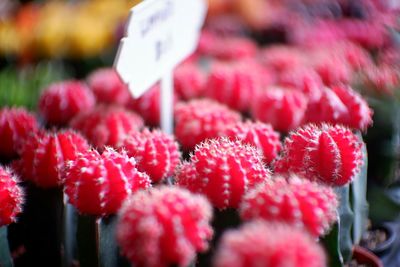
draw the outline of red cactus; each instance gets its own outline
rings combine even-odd
[[[245,63],[238,63],[234,64],[222,63],[218,63],[213,65],[209,74],[206,86],[205,95],[221,103],[225,104],[231,108],[240,111],[247,111],[250,107],[252,99],[261,86],[260,72],[259,69],[260,67],[253,64],[247,64]]]
[[[188,165],[176,176],[178,185],[185,187],[196,192],[202,193],[206,195],[215,207],[222,209],[230,207],[237,208],[245,192],[259,183],[263,182],[270,177],[270,171],[262,164],[262,155],[256,148],[244,144],[239,141],[231,141],[226,138],[212,139],[204,142],[197,146],[191,159],[194,167],[196,175],[194,175],[194,170]],[[184,176],[189,175],[189,177]]]
[[[186,103],[178,103],[175,108],[175,134],[178,141],[180,142],[184,149],[189,150],[193,149],[195,145],[209,138],[214,138],[221,135],[226,125],[240,121],[241,118],[239,114],[229,109],[224,105],[218,103],[207,99],[203,99],[201,100],[193,100]]]
[[[284,143],[283,155],[275,162],[275,171],[279,173],[294,173],[311,180],[318,180],[327,184],[335,186],[341,186],[349,183],[360,170],[362,163],[362,144],[354,134],[347,128],[339,125],[333,126],[325,124],[318,126],[309,124],[293,132],[286,139]]]
[[[89,87],[93,92],[98,102],[104,103],[108,104],[125,105],[130,101],[131,95],[127,87],[120,78],[116,71],[111,68],[101,68],[103,69],[98,69],[91,73],[87,79]]]
[[[64,131],[66,132],[54,133],[41,133],[31,137],[25,144],[20,160],[16,163],[16,168],[24,179],[32,182],[39,187],[48,188],[60,186],[62,182],[62,173],[68,161],[76,159],[79,153],[85,153],[89,148],[87,141],[80,135],[71,131]]]
[[[347,86],[334,86],[331,88],[324,88],[322,91],[322,95],[320,99],[309,104],[306,115],[306,120],[309,122],[316,122],[314,123],[322,122],[339,123],[354,129],[364,130],[372,124],[372,111],[365,100],[356,92]]]
[[[80,112],[93,108],[95,105],[95,97],[88,87],[83,83],[71,80],[52,84],[44,90],[39,100],[39,110],[44,119],[48,124],[55,125],[65,125]]]
[[[160,101],[161,93],[159,84],[157,84],[137,99],[132,99],[127,106],[136,112],[141,115],[147,125],[157,127],[160,123]],[[174,95],[174,102],[176,101],[176,97]]]
[[[352,69],[357,70],[362,69],[372,64],[372,60],[368,52],[361,47],[356,44],[352,42],[338,42],[338,43],[329,48],[329,47],[326,49],[331,49],[331,51],[336,51],[340,53],[345,59],[352,68]]]
[[[386,27],[385,23],[382,23],[382,17],[380,18],[377,16],[376,20],[371,20],[367,21],[355,19],[342,19],[337,22],[337,26],[343,31],[344,35],[347,39],[364,47],[368,49],[373,49],[382,48],[389,40],[389,32],[384,28]]]
[[[134,159],[127,156],[125,152],[119,153],[109,148],[107,148],[101,155],[95,150],[88,151],[80,155],[74,160],[69,163],[64,173],[65,191],[69,198],[69,202],[77,208],[80,213],[101,216],[115,214],[121,206],[124,200],[134,192],[140,189],[144,189],[150,187],[150,180],[147,174],[140,172],[136,169],[136,163]]]
[[[172,175],[180,160],[179,146],[172,136],[157,130],[151,132],[146,129],[141,133],[137,133],[133,134],[124,140],[121,147],[126,151],[129,156],[133,157],[137,160],[138,170],[148,173],[153,182],[157,182]]]
[[[326,266],[326,258],[323,250],[310,236],[299,230],[284,224],[274,224],[261,221],[256,221],[243,225],[240,229],[227,231],[223,236],[214,259],[214,267],[254,267],[261,266],[276,267],[285,266],[308,267],[321,267]]]
[[[351,128],[355,129],[366,130],[372,123],[372,111],[369,107],[367,103],[362,97],[361,95],[348,86],[333,86],[332,90],[340,99],[346,107],[348,111],[343,119],[339,122]]]
[[[175,92],[179,99],[187,100],[201,97],[204,93],[206,79],[205,75],[199,67],[192,63],[184,63],[177,67],[174,73],[174,86]]]
[[[271,124],[277,131],[287,132],[299,126],[303,121],[307,106],[307,98],[301,91],[280,88],[276,87],[261,91],[254,99],[252,107],[252,113],[255,119]]]
[[[346,84],[350,83],[353,72],[351,67],[348,62],[344,59],[339,57],[332,57],[332,55],[328,53],[324,55],[319,55],[315,58],[313,63],[313,67],[322,79],[325,85],[330,86],[340,83],[346,83]]]
[[[120,212],[119,221],[117,228],[117,240],[121,247],[123,254],[131,261],[140,266],[153,267],[165,267],[175,265],[182,267],[188,266],[196,258],[196,252],[200,252],[205,251],[208,247],[207,241],[211,239],[213,233],[210,223],[212,216],[212,210],[208,201],[200,195],[195,195],[183,189],[172,187],[161,187],[146,191],[141,191],[136,193],[125,202]]]
[[[371,65],[363,70],[364,71],[361,80],[362,84],[369,90],[374,93],[380,95],[393,95],[396,93],[396,89],[400,87],[400,72],[398,68],[394,68],[390,65],[383,64],[377,66]]]
[[[302,92],[307,96],[310,101],[314,101],[318,100],[321,96],[321,88],[323,87],[323,83],[319,75],[313,69],[304,67],[296,67],[281,73],[279,79],[279,83],[281,86],[293,88],[298,90]]]
[[[241,217],[246,220],[250,220],[259,218],[269,221],[284,222],[309,231],[312,235],[317,237],[326,233],[334,222],[337,220],[337,215],[338,199],[331,187],[323,185],[293,176],[287,179],[280,177],[275,177],[270,181],[263,184],[248,192],[243,199],[240,208]]]
[[[305,57],[299,49],[294,47],[286,46],[269,46],[261,51],[261,62],[266,66],[271,67],[277,71],[282,72],[297,66],[303,66],[305,61]]]
[[[16,217],[20,214],[22,210],[23,198],[23,192],[21,188],[18,184],[17,178],[7,169],[5,169],[0,166],[0,222],[0,226],[4,226],[16,221]]]
[[[305,121],[309,122],[318,123],[323,122],[338,123],[341,119],[347,115],[348,110],[344,104],[340,99],[330,88],[325,87],[320,90],[322,94],[320,98],[314,101],[309,101],[307,109],[305,116]]]
[[[124,109],[122,107],[110,106],[100,106],[80,114],[71,121],[70,126],[79,131],[97,148],[102,148],[106,145],[115,147],[119,146],[126,137],[133,132],[140,130],[143,126],[143,121],[141,117],[135,113]]]
[[[198,174],[196,170],[196,167],[193,162],[189,161],[191,162],[184,161],[177,167],[175,175],[175,179],[178,185],[189,190],[193,192],[197,192],[202,193],[202,179],[199,179]]]
[[[263,155],[263,159],[266,164],[270,164],[276,157],[281,149],[280,134],[273,129],[271,125],[260,122],[254,122],[248,121],[246,122],[239,122],[234,124],[227,127],[224,134],[232,140],[237,139],[241,140],[243,143],[247,143],[256,147],[260,149]]]
[[[5,108],[0,109],[0,157],[2,157],[10,159],[17,156],[20,152],[22,146],[29,135],[37,132],[39,127],[34,115],[22,108],[9,108],[5,107]]]
[[[202,54],[216,58],[220,60],[232,61],[234,60],[250,58],[255,56],[257,52],[258,48],[256,44],[250,39],[241,37],[220,37],[208,32],[202,38],[200,45],[200,51]]]

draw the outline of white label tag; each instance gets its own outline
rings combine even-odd
[[[122,80],[129,85],[129,88],[134,97],[139,97],[158,81],[167,73],[172,71],[174,67],[196,50],[200,33],[206,14],[207,8],[205,0],[146,0],[133,7],[131,10],[126,30],[126,36],[121,41],[114,65]]]

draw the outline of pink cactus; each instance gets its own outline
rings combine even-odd
[[[136,265],[150,267],[166,267],[174,264],[181,267],[185,267],[195,260],[196,252],[201,252],[207,250],[208,246],[207,242],[212,238],[213,231],[210,225],[210,221],[212,217],[212,209],[208,201],[203,197],[199,195],[195,195],[186,190],[178,188],[165,186],[147,191],[141,191],[136,193],[125,202],[119,214],[119,222],[117,226],[117,240],[121,248],[123,254]]]
[[[129,156],[133,157],[137,160],[138,170],[145,172],[149,175],[153,182],[158,182],[170,176],[174,173],[176,167],[180,161],[180,155],[178,143],[175,141],[173,136],[157,130],[151,131],[146,129],[142,132],[133,134],[123,141],[121,148],[125,150]]]
[[[305,94],[310,101],[316,101],[320,99],[321,95],[321,88],[323,87],[323,83],[319,75],[312,68],[302,67],[296,67],[281,73],[279,79],[279,84],[284,87],[288,87],[299,90]]]
[[[95,105],[95,97],[88,87],[84,83],[74,80],[70,80],[52,84],[44,90],[39,100],[39,110],[44,119],[48,124],[55,125],[65,125],[80,112],[93,108]]]
[[[201,193],[205,194],[215,207],[222,209],[230,207],[237,208],[244,194],[251,188],[260,183],[264,182],[270,178],[270,171],[263,165],[261,153],[254,147],[244,144],[239,141],[231,141],[225,138],[207,140],[197,146],[191,159],[191,163],[185,163],[176,176],[178,185],[185,187],[195,192]]]
[[[111,68],[101,68],[103,69],[98,69],[91,73],[87,79],[89,87],[93,92],[98,102],[109,104],[121,105],[123,106],[127,104],[130,100],[132,98],[127,86],[123,82],[115,70]]]
[[[192,100],[186,103],[178,103],[175,108],[175,134],[177,139],[185,150],[191,150],[199,143],[209,138],[214,138],[220,136],[227,125],[240,121],[241,118],[239,114],[231,110],[224,105],[218,103],[207,99],[203,99],[201,100]]]
[[[139,130],[143,127],[143,119],[138,115],[121,107],[111,106],[99,106],[94,109],[82,113],[73,119],[70,124],[71,127],[79,131],[97,148],[101,149],[106,146],[118,147],[124,139],[132,133]]]
[[[354,129],[365,130],[372,124],[372,111],[365,100],[356,92],[348,86],[338,85],[331,88],[324,88],[322,91],[322,96],[318,101],[310,102],[307,110],[306,117],[306,121],[315,123],[324,122],[337,123],[342,124]]]
[[[33,134],[37,132],[39,128],[38,124],[34,115],[30,113],[26,110],[22,108],[9,108],[5,107],[5,108],[0,109],[0,157],[10,159],[16,157],[21,151],[22,147],[29,135]]]
[[[284,224],[276,224],[259,221],[256,221],[243,225],[240,229],[227,231],[223,236],[214,259],[214,267],[255,267],[259,266],[278,267],[285,266],[308,267],[322,267],[326,266],[326,258],[323,250],[310,236],[299,230]]]
[[[39,187],[46,188],[57,187],[62,185],[62,173],[67,162],[77,158],[79,153],[85,153],[89,148],[87,141],[80,135],[72,131],[64,131],[66,132],[52,133],[41,133],[31,137],[25,144],[20,160],[15,165],[17,170],[24,179],[32,182]]]
[[[383,64],[377,66],[371,65],[363,70],[361,81],[365,88],[371,92],[378,95],[388,95],[390,96],[395,95],[397,89],[400,85],[400,72],[398,68],[394,68],[390,65]]]
[[[272,87],[260,92],[254,99],[252,107],[252,113],[254,118],[263,122],[269,123],[277,130],[283,132],[287,132],[300,126],[303,121],[307,106],[307,97],[301,92],[297,90],[288,89],[277,87]]]
[[[77,208],[80,213],[101,216],[115,214],[121,206],[124,200],[134,192],[140,189],[145,189],[151,186],[150,179],[147,174],[137,171],[135,159],[128,157],[125,152],[119,153],[109,148],[107,148],[101,155],[95,150],[88,151],[79,155],[77,158],[69,163],[64,173],[65,191],[69,199],[69,202]]]
[[[274,130],[270,124],[259,122],[254,122],[248,121],[246,122],[239,122],[232,125],[227,126],[224,135],[228,137],[233,140],[238,139],[245,143],[252,145],[256,147],[261,150],[263,155],[263,159],[266,164],[270,164],[277,156],[281,148],[280,134]]]
[[[184,100],[188,100],[201,97],[204,93],[206,79],[205,74],[200,68],[200,67],[195,64],[191,63],[184,63],[177,67],[174,73],[174,88],[178,98]]]
[[[147,125],[157,127],[160,123],[160,101],[161,93],[159,83],[151,88],[145,93],[140,97],[136,99],[131,99],[127,106],[130,109],[138,113],[144,120]]]
[[[18,180],[15,175],[12,174],[10,170],[0,167],[0,226],[4,226],[16,221],[16,217],[22,212],[22,207],[24,199],[23,195],[24,196],[22,188],[18,184]]]
[[[297,48],[288,46],[280,46],[271,46],[264,48],[261,52],[261,62],[266,66],[271,67],[277,71],[278,73],[283,72],[292,68],[295,67],[303,66],[306,58],[301,50]]]
[[[258,47],[251,39],[240,37],[219,37],[214,34],[209,32],[205,32],[202,37],[200,41],[199,50],[201,54],[215,58],[220,60],[229,61],[234,61],[239,59],[243,59],[250,58],[254,57],[258,51]]]
[[[268,221],[285,222],[299,228],[308,230],[313,236],[317,237],[327,233],[331,226],[337,219],[337,215],[338,199],[331,187],[323,185],[294,176],[287,179],[278,176],[248,192],[245,196],[240,206],[240,212],[241,216],[244,220],[263,219]]]
[[[339,121],[342,124],[354,129],[366,130],[372,123],[372,117],[373,111],[369,107],[367,102],[363,99],[361,95],[352,89],[350,86],[333,86],[332,90],[340,99],[346,107],[348,112],[347,112],[345,117]]]
[[[231,108],[240,111],[248,111],[254,96],[261,86],[260,67],[250,63],[249,65],[247,61],[235,64],[229,63],[215,63],[211,68],[206,86],[205,95],[221,103],[225,104]]]
[[[347,128],[339,125],[333,126],[325,124],[318,126],[309,124],[293,132],[285,139],[282,156],[275,162],[275,171],[282,174],[295,173],[305,178],[312,180],[318,180],[324,183],[335,186],[341,186],[350,182],[360,170],[363,161],[362,156],[362,144],[356,136]]]
[[[333,57],[329,53],[317,56],[312,63],[313,67],[320,76],[326,86],[332,86],[340,83],[344,83],[346,84],[350,83],[353,72],[351,67],[347,61],[343,58],[337,57]]]
[[[305,116],[305,121],[314,123],[327,122],[333,123],[337,123],[342,119],[340,118],[346,117],[348,111],[345,105],[340,99],[330,88],[325,87],[321,89],[321,97],[314,101],[309,101],[307,109]]]

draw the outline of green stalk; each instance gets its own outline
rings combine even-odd
[[[352,207],[354,214],[353,238],[354,244],[358,244],[360,241],[364,232],[367,228],[367,224],[369,207],[367,200],[367,184],[368,162],[368,156],[365,143],[364,143],[362,138],[361,133],[357,133],[358,137],[363,144],[362,150],[363,156],[363,164],[361,168],[360,172],[354,179],[350,186],[351,192],[351,199]]]
[[[353,223],[353,213],[350,204],[350,186],[346,185],[341,187],[335,188],[336,193],[338,196],[340,202],[338,210],[338,221],[331,230],[329,234],[321,239],[322,244],[324,245],[329,257],[329,266],[333,267],[337,267],[342,266],[350,260],[352,255],[352,250],[353,244],[351,232]]]
[[[101,219],[99,227],[100,229],[99,249],[100,267],[118,267],[118,259],[119,253],[115,238],[115,229],[117,222],[116,216],[112,216],[110,217]]]
[[[2,226],[4,227],[0,227],[0,266],[5,267],[13,267],[13,262],[12,257],[10,253],[10,250],[8,242],[8,233],[7,226]]]
[[[79,261],[80,267],[95,267],[99,266],[98,249],[98,242],[99,238],[98,233],[98,221],[95,216],[85,215],[78,215],[77,236],[78,257]]]

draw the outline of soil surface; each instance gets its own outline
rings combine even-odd
[[[360,245],[370,250],[374,250],[375,249],[381,244],[386,241],[388,237],[386,231],[382,229],[371,229],[366,231],[363,235]]]

